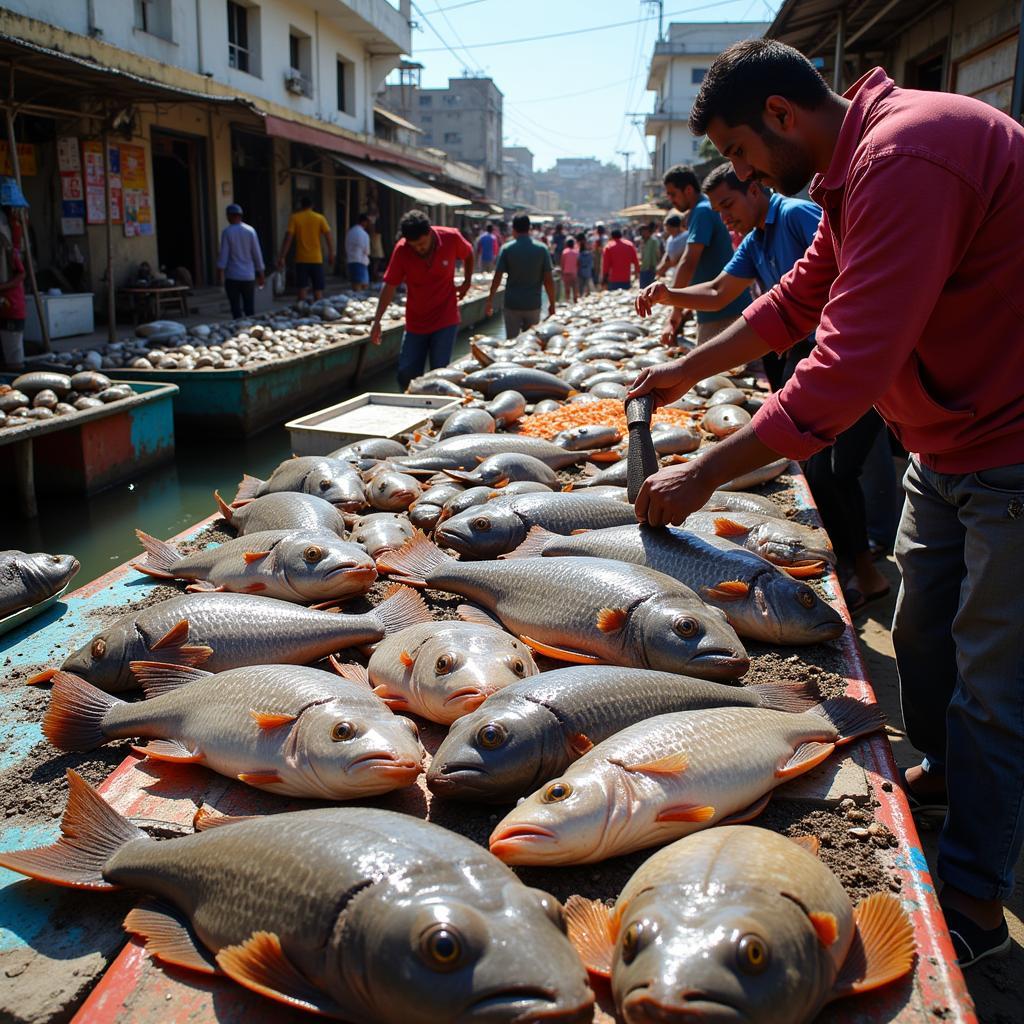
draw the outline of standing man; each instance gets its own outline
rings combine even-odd
[[[621,229],[617,227],[611,230],[611,241],[605,246],[602,256],[602,274],[608,290],[628,290],[632,282],[632,271],[634,267],[639,271],[640,265],[636,249],[632,242],[623,238]]]
[[[555,263],[559,261],[566,242],[567,236],[564,231],[562,223],[557,223],[554,228],[554,232],[551,239],[552,250]]]
[[[825,211],[813,244],[791,272],[715,341],[676,362],[642,372],[629,395],[653,393],[658,404],[672,401],[698,379],[794,344],[819,322],[816,347],[781,391],[769,397],[751,423],[690,464],[665,469],[646,480],[635,505],[640,518],[655,525],[680,521],[704,503],[718,484],[780,456],[803,459],[827,446],[874,404],[911,455],[904,482],[905,504],[895,551],[902,578],[893,631],[906,733],[925,758],[903,777],[911,804],[947,807],[939,845],[940,900],[962,968],[1011,947],[1003,911],[1024,840],[1024,639],[1019,576],[1024,556],[1024,312],[1020,299],[1019,240],[1024,229],[1024,128],[995,108],[967,96],[899,89],[880,67],[868,72],[841,97],[831,91],[803,54],[773,39],[736,43],[715,59],[689,115],[692,132],[708,135],[742,179],[753,177],[792,196],[813,176],[810,193]]]
[[[641,226],[641,232],[642,244],[640,256],[639,284],[641,288],[646,288],[654,281],[661,256],[661,245],[654,232],[653,225],[649,223]]]
[[[547,316],[553,316],[555,312],[555,291],[550,250],[543,243],[531,237],[531,223],[528,215],[520,214],[514,217],[512,224],[514,239],[503,246],[498,257],[485,308],[485,316],[493,316],[493,298],[500,285],[504,274],[508,276],[503,308],[506,338],[515,338],[523,331],[539,323],[541,318],[541,289],[546,292],[548,299]]]
[[[345,238],[347,277],[354,291],[360,291],[368,288],[370,279],[370,264],[371,242],[369,231],[370,219],[366,212],[358,214],[354,224],[349,228]]]
[[[262,288],[265,282],[263,257],[255,228],[243,222],[243,209],[238,203],[231,203],[226,207],[227,227],[223,230],[217,268],[218,283],[223,286],[230,304],[232,317],[236,319],[254,315],[254,292],[257,285]]]
[[[666,276],[678,263],[686,247],[686,237],[683,231],[683,217],[677,212],[673,211],[664,218],[663,227],[665,237],[664,252],[656,270],[656,276]]]
[[[288,253],[294,239],[296,244],[295,255],[295,268],[298,291],[298,301],[305,301],[307,287],[312,287],[316,301],[322,298],[325,284],[324,262],[321,240],[325,241],[327,252],[327,261],[330,266],[334,264],[334,253],[332,237],[328,222],[322,215],[312,209],[312,199],[307,194],[300,200],[300,211],[292,214],[289,220],[286,234],[277,263],[277,268],[283,271]]]
[[[456,228],[432,226],[425,213],[414,209],[404,215],[400,223],[401,238],[390,257],[369,338],[374,345],[381,344],[381,319],[399,286],[405,282],[407,288],[406,321],[397,370],[399,386],[404,391],[412,379],[423,373],[428,355],[432,369],[448,365],[460,323],[459,303],[469,291],[474,265],[473,248]],[[456,262],[460,260],[464,262],[464,278],[457,290],[454,282]]]
[[[675,208],[689,213],[689,229],[686,239],[686,246],[672,277],[673,286],[679,288],[712,280],[722,271],[733,255],[733,249],[729,233],[721,219],[712,209],[707,197],[702,194],[698,180],[691,167],[677,164],[667,171],[663,179],[666,193]],[[697,326],[696,345],[704,344],[736,320],[751,298],[745,289],[739,296],[717,311],[698,311],[696,315]],[[682,322],[682,310],[674,310],[663,336],[665,342],[670,345]]]
[[[476,247],[476,252],[481,272],[493,272],[499,246],[497,237],[495,233],[493,224],[488,223],[477,240]]]

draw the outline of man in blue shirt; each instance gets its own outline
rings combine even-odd
[[[685,165],[675,165],[663,177],[666,194],[675,209],[690,213],[686,248],[678,263],[672,283],[675,290],[715,280],[734,254],[730,236],[720,216],[714,212],[707,196],[702,193],[699,182],[692,168]],[[737,319],[751,299],[745,285],[725,303],[697,310],[697,345],[709,341]],[[682,306],[674,310],[663,340],[670,343],[682,321]]]
[[[494,232],[494,225],[489,222],[478,238],[476,246],[480,272],[493,272],[499,246],[497,237]]]
[[[229,225],[222,231],[220,252],[217,264],[218,282],[224,286],[231,307],[232,317],[236,319],[254,314],[254,300],[255,286],[264,287],[264,262],[256,232],[251,226],[243,223],[243,211],[240,205],[233,203],[228,205],[225,211]]]

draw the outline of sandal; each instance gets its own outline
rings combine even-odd
[[[901,776],[902,788],[907,799],[912,814],[921,813],[929,813],[933,814],[940,813],[945,814],[948,809],[948,796],[944,793],[940,796],[923,797],[916,795],[907,779],[906,771],[902,771]]]

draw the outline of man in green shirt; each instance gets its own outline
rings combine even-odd
[[[642,242],[640,254],[640,262],[639,281],[640,287],[644,288],[654,282],[661,255],[661,244],[654,232],[652,222],[640,227]]]
[[[541,321],[541,287],[548,295],[548,317],[555,314],[555,293],[550,252],[546,246],[530,237],[531,223],[528,215],[522,214],[513,218],[514,239],[505,244],[500,251],[491,283],[485,310],[486,317],[493,315],[493,297],[506,273],[508,278],[504,300],[504,317],[506,337],[513,338]]]

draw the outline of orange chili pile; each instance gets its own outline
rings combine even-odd
[[[627,429],[623,402],[616,399],[604,399],[592,402],[566,403],[560,408],[550,412],[531,415],[519,421],[517,432],[549,440],[562,431],[583,425],[601,425],[614,427],[625,436]],[[654,412],[653,423],[663,422],[678,426],[691,426],[692,417],[689,412],[677,409],[661,409]]]

